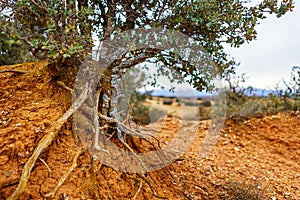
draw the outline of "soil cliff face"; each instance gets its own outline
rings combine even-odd
[[[196,136],[188,151],[186,152],[168,168],[170,175],[165,168],[145,175],[150,185],[142,178],[137,175],[126,174],[103,165],[98,161],[93,161],[92,156],[87,152],[81,153],[78,158],[76,168],[71,172],[66,180],[58,189],[52,199],[157,199],[151,189],[155,190],[158,196],[167,197],[171,199],[233,199],[242,195],[246,199],[300,199],[300,116],[292,113],[254,118],[244,121],[227,121],[216,145],[205,159],[200,159],[199,154],[204,137],[208,130],[210,121],[202,121],[198,122],[190,121],[182,122],[183,126],[189,127],[194,126],[199,127]],[[8,66],[0,66],[0,199],[5,199],[11,195],[16,188],[23,168],[39,141],[47,132],[51,126],[68,108],[71,104],[71,93],[52,80],[45,62],[40,62]],[[67,122],[62,128],[55,140],[41,155],[32,171],[27,188],[21,199],[46,199],[46,194],[53,191],[61,178],[72,167],[74,155],[83,147],[81,143],[75,141],[71,126],[71,122]],[[159,129],[163,127],[157,137],[161,140],[162,144],[167,143],[175,135],[178,128],[178,118],[167,118],[150,125],[146,129]]]

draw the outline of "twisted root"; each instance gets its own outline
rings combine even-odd
[[[59,131],[63,125],[69,118],[82,104],[87,98],[90,89],[88,84],[87,82],[82,92],[78,98],[72,105],[64,114],[64,115],[57,120],[51,127],[48,134],[45,135],[40,141],[35,149],[33,153],[25,165],[23,169],[19,184],[17,188],[13,193],[7,200],[15,200],[19,198],[25,190],[27,186],[28,181],[30,177],[31,171],[40,155],[52,142],[56,137]]]

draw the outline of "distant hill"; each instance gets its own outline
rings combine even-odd
[[[246,93],[246,95],[251,96],[255,96],[253,95],[258,96],[265,97],[269,95],[270,94],[276,94],[276,91],[275,90],[267,89],[253,88],[253,91],[250,93]]]
[[[156,96],[173,97],[180,97],[184,98],[193,97],[209,97],[212,95],[209,93],[205,92],[201,92],[194,90],[178,90],[174,92],[171,92],[167,90],[155,89],[157,90],[153,90],[152,95],[152,96]]]
[[[211,93],[207,92],[200,92],[193,89],[194,90],[187,90],[181,89],[174,92],[170,92],[169,90],[155,89],[154,89],[152,93],[151,92],[152,96],[174,97],[180,97],[185,98],[189,97],[200,98],[207,98],[211,96]],[[247,92],[246,91],[246,95],[251,96],[258,96],[265,97],[272,93],[274,94],[277,93],[273,90],[267,89],[254,88],[252,92],[251,93]]]

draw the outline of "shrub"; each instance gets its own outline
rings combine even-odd
[[[166,116],[166,114],[165,110],[162,109],[157,107],[153,107],[150,109],[149,116],[150,114],[151,123],[153,123],[157,121],[162,117]]]
[[[163,105],[172,105],[173,103],[173,101],[169,100],[164,100],[163,103]]]
[[[201,103],[201,105],[203,105],[205,107],[211,107],[212,103],[211,105],[211,101],[208,100]]]
[[[211,118],[211,109],[209,107],[205,107],[202,105],[199,106],[200,120],[206,120]]]
[[[196,102],[184,102],[184,105],[187,106],[198,106],[200,105]]]
[[[148,107],[143,104],[145,100],[143,96],[144,95],[138,94],[140,93],[135,93],[133,97],[131,99],[130,105],[132,109],[132,113],[131,114],[133,117],[135,121],[140,122],[138,123],[145,125],[143,124],[148,124],[152,121],[151,120],[149,116],[149,107]]]
[[[296,98],[292,103],[292,108],[290,108],[294,111],[300,111],[300,98]]]

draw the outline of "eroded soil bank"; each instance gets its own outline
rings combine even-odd
[[[223,199],[230,196],[236,196],[243,192],[253,196],[261,194],[262,199],[300,199],[300,116],[293,113],[283,113],[276,115],[239,121],[227,121],[216,144],[206,159],[200,159],[199,155],[204,137],[208,130],[210,121],[197,122],[193,121],[182,122],[183,127],[198,127],[195,139],[187,152],[186,152],[168,168],[172,176],[164,168],[146,175],[159,195],[173,199]],[[16,188],[24,165],[32,153],[39,140],[46,134],[52,123],[58,119],[67,109],[70,105],[71,93],[51,80],[45,62],[8,66],[2,66],[0,76],[0,199],[6,199]],[[140,179],[137,175],[130,176],[103,165],[99,162],[93,162],[91,156],[87,151],[79,156],[76,168],[58,190],[53,199],[134,199],[155,199],[149,185],[143,180],[140,188]],[[33,169],[27,189],[21,199],[48,199],[44,196],[52,191],[62,176],[68,171],[72,164],[74,154],[82,148],[82,144],[76,144],[70,121],[63,126],[55,140],[41,156]],[[168,118],[146,127],[153,129],[163,128],[158,136],[163,144],[171,139],[178,129],[179,121],[175,118]],[[4,70],[14,70],[26,73],[10,72],[4,72]]]

